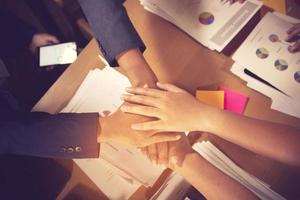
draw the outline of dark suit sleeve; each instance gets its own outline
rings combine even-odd
[[[32,27],[28,25],[20,19],[8,12],[3,9],[0,9],[0,26],[3,27],[0,32],[0,55],[5,56],[13,56],[16,51],[20,51],[24,48],[28,48],[33,36],[37,31]]]
[[[0,118],[0,154],[11,154],[26,155],[42,157],[69,158],[90,158],[99,156],[99,145],[97,142],[97,131],[99,122],[98,118],[98,114],[79,114],[71,113],[52,115],[51,114],[38,112],[34,113],[27,113],[13,112],[9,111],[8,113],[2,112]]]
[[[95,36],[100,43],[100,48],[102,52],[106,59],[109,63],[113,67],[118,65],[115,59],[119,54],[125,51],[130,49],[139,48],[142,52],[146,49],[141,39],[130,21],[125,8],[122,3],[122,0],[78,0],[86,17],[92,29]]]

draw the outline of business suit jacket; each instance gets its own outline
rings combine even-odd
[[[30,113],[21,111],[11,94],[4,90],[0,90],[0,154],[16,154],[46,157],[75,158],[82,158],[97,157],[99,154],[99,145],[97,141],[98,115],[94,113],[86,114],[62,114],[52,115],[47,113],[37,112]],[[143,43],[132,25],[122,4],[123,0],[80,0],[79,2],[93,30],[96,37],[100,43],[101,50],[111,66],[118,66],[115,57],[124,51],[134,48],[139,48],[143,51],[145,48]],[[18,30],[18,33],[26,33],[26,41],[33,35],[33,31],[25,26],[18,20],[16,24],[18,28],[13,27],[12,29]],[[9,41],[15,38],[5,38]],[[8,37],[14,34],[7,34]],[[0,44],[0,48],[5,47]],[[1,52],[6,52],[4,48]]]
[[[98,114],[94,113],[82,114],[63,114],[53,115],[41,112],[32,112],[24,111],[19,105],[17,101],[4,85],[0,86],[0,154],[10,154],[25,155],[43,157],[68,158],[85,158],[98,157],[99,153],[99,145],[97,142],[97,131],[99,122],[98,118]],[[32,37],[36,32],[33,28],[28,26],[21,20],[4,10],[0,10],[0,19],[1,27],[7,27],[1,30],[0,45],[0,57],[5,56],[14,56],[15,52],[28,47]]]

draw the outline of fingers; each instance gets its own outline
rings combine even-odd
[[[158,164],[161,165],[168,166],[168,142],[162,142],[164,143],[159,143],[157,144],[158,156]]]
[[[289,41],[294,37],[299,34],[300,34],[300,24],[296,24],[288,30],[287,31],[288,37],[287,35],[286,41]]]
[[[149,97],[150,96],[136,95],[122,95],[121,99],[128,102],[136,103],[149,106],[158,107],[159,103],[157,98]]]
[[[298,52],[296,51],[300,50],[300,38],[298,41],[293,44],[293,45],[288,48],[289,51],[295,53],[293,52]]]
[[[177,92],[175,93],[180,92],[184,92],[186,91],[172,84],[166,83],[160,83],[158,82],[157,84],[158,88],[163,89],[161,90],[165,90],[171,92]]]
[[[149,142],[154,143],[169,142],[174,141],[178,141],[181,137],[181,135],[177,133],[163,132],[165,133],[158,133],[154,135],[149,138]]]
[[[300,34],[300,27],[296,28],[298,29],[293,30],[289,33],[287,39],[286,37],[286,41],[290,41],[291,40],[296,36],[299,34]]]
[[[231,4],[235,3],[237,1],[241,3],[244,3],[246,1],[244,0],[221,0],[221,1],[226,3],[229,2]]]
[[[290,34],[298,28],[299,28],[299,25],[296,25],[292,26],[288,31],[287,29],[287,34]]]
[[[142,154],[146,156],[147,156],[147,147],[141,147],[139,148]]]
[[[46,35],[45,33],[44,38],[48,43],[59,43],[59,41],[55,36],[47,34]]]
[[[145,106],[129,104],[125,104],[127,105],[124,105],[120,108],[122,112],[128,113],[141,115],[151,117],[160,118],[161,115],[158,109],[156,108]]]
[[[128,93],[142,95],[146,96],[159,98],[160,97],[163,95],[164,95],[165,92],[157,89],[147,88],[135,87],[137,88],[127,88],[126,90]]]
[[[151,161],[153,164],[157,164],[158,154],[156,144],[153,144],[147,147],[148,157]]]
[[[131,128],[135,130],[143,131],[154,130],[163,130],[162,128],[163,126],[162,121],[158,120],[157,121],[153,121],[147,122],[142,123],[132,124]]]

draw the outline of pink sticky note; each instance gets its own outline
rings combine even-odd
[[[221,85],[220,90],[224,91],[224,109],[227,110],[237,113],[242,114],[246,106],[248,99],[248,97],[239,93],[233,91],[229,89],[222,86]]]

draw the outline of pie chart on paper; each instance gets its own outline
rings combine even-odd
[[[300,71],[297,71],[294,75],[294,79],[299,83],[300,83]]]
[[[256,50],[256,54],[258,58],[264,59],[268,57],[269,55],[269,51],[265,48],[260,48]]]
[[[277,59],[279,60],[276,60],[274,64],[275,68],[279,70],[279,71],[283,71],[287,69],[288,68],[288,64],[285,60],[281,59]]]
[[[200,14],[199,17],[199,22],[204,25],[209,25],[213,23],[215,19],[213,14],[212,14],[208,12],[204,12]]]
[[[274,34],[272,34],[269,36],[269,40],[272,42],[279,42],[279,39],[278,35]]]

